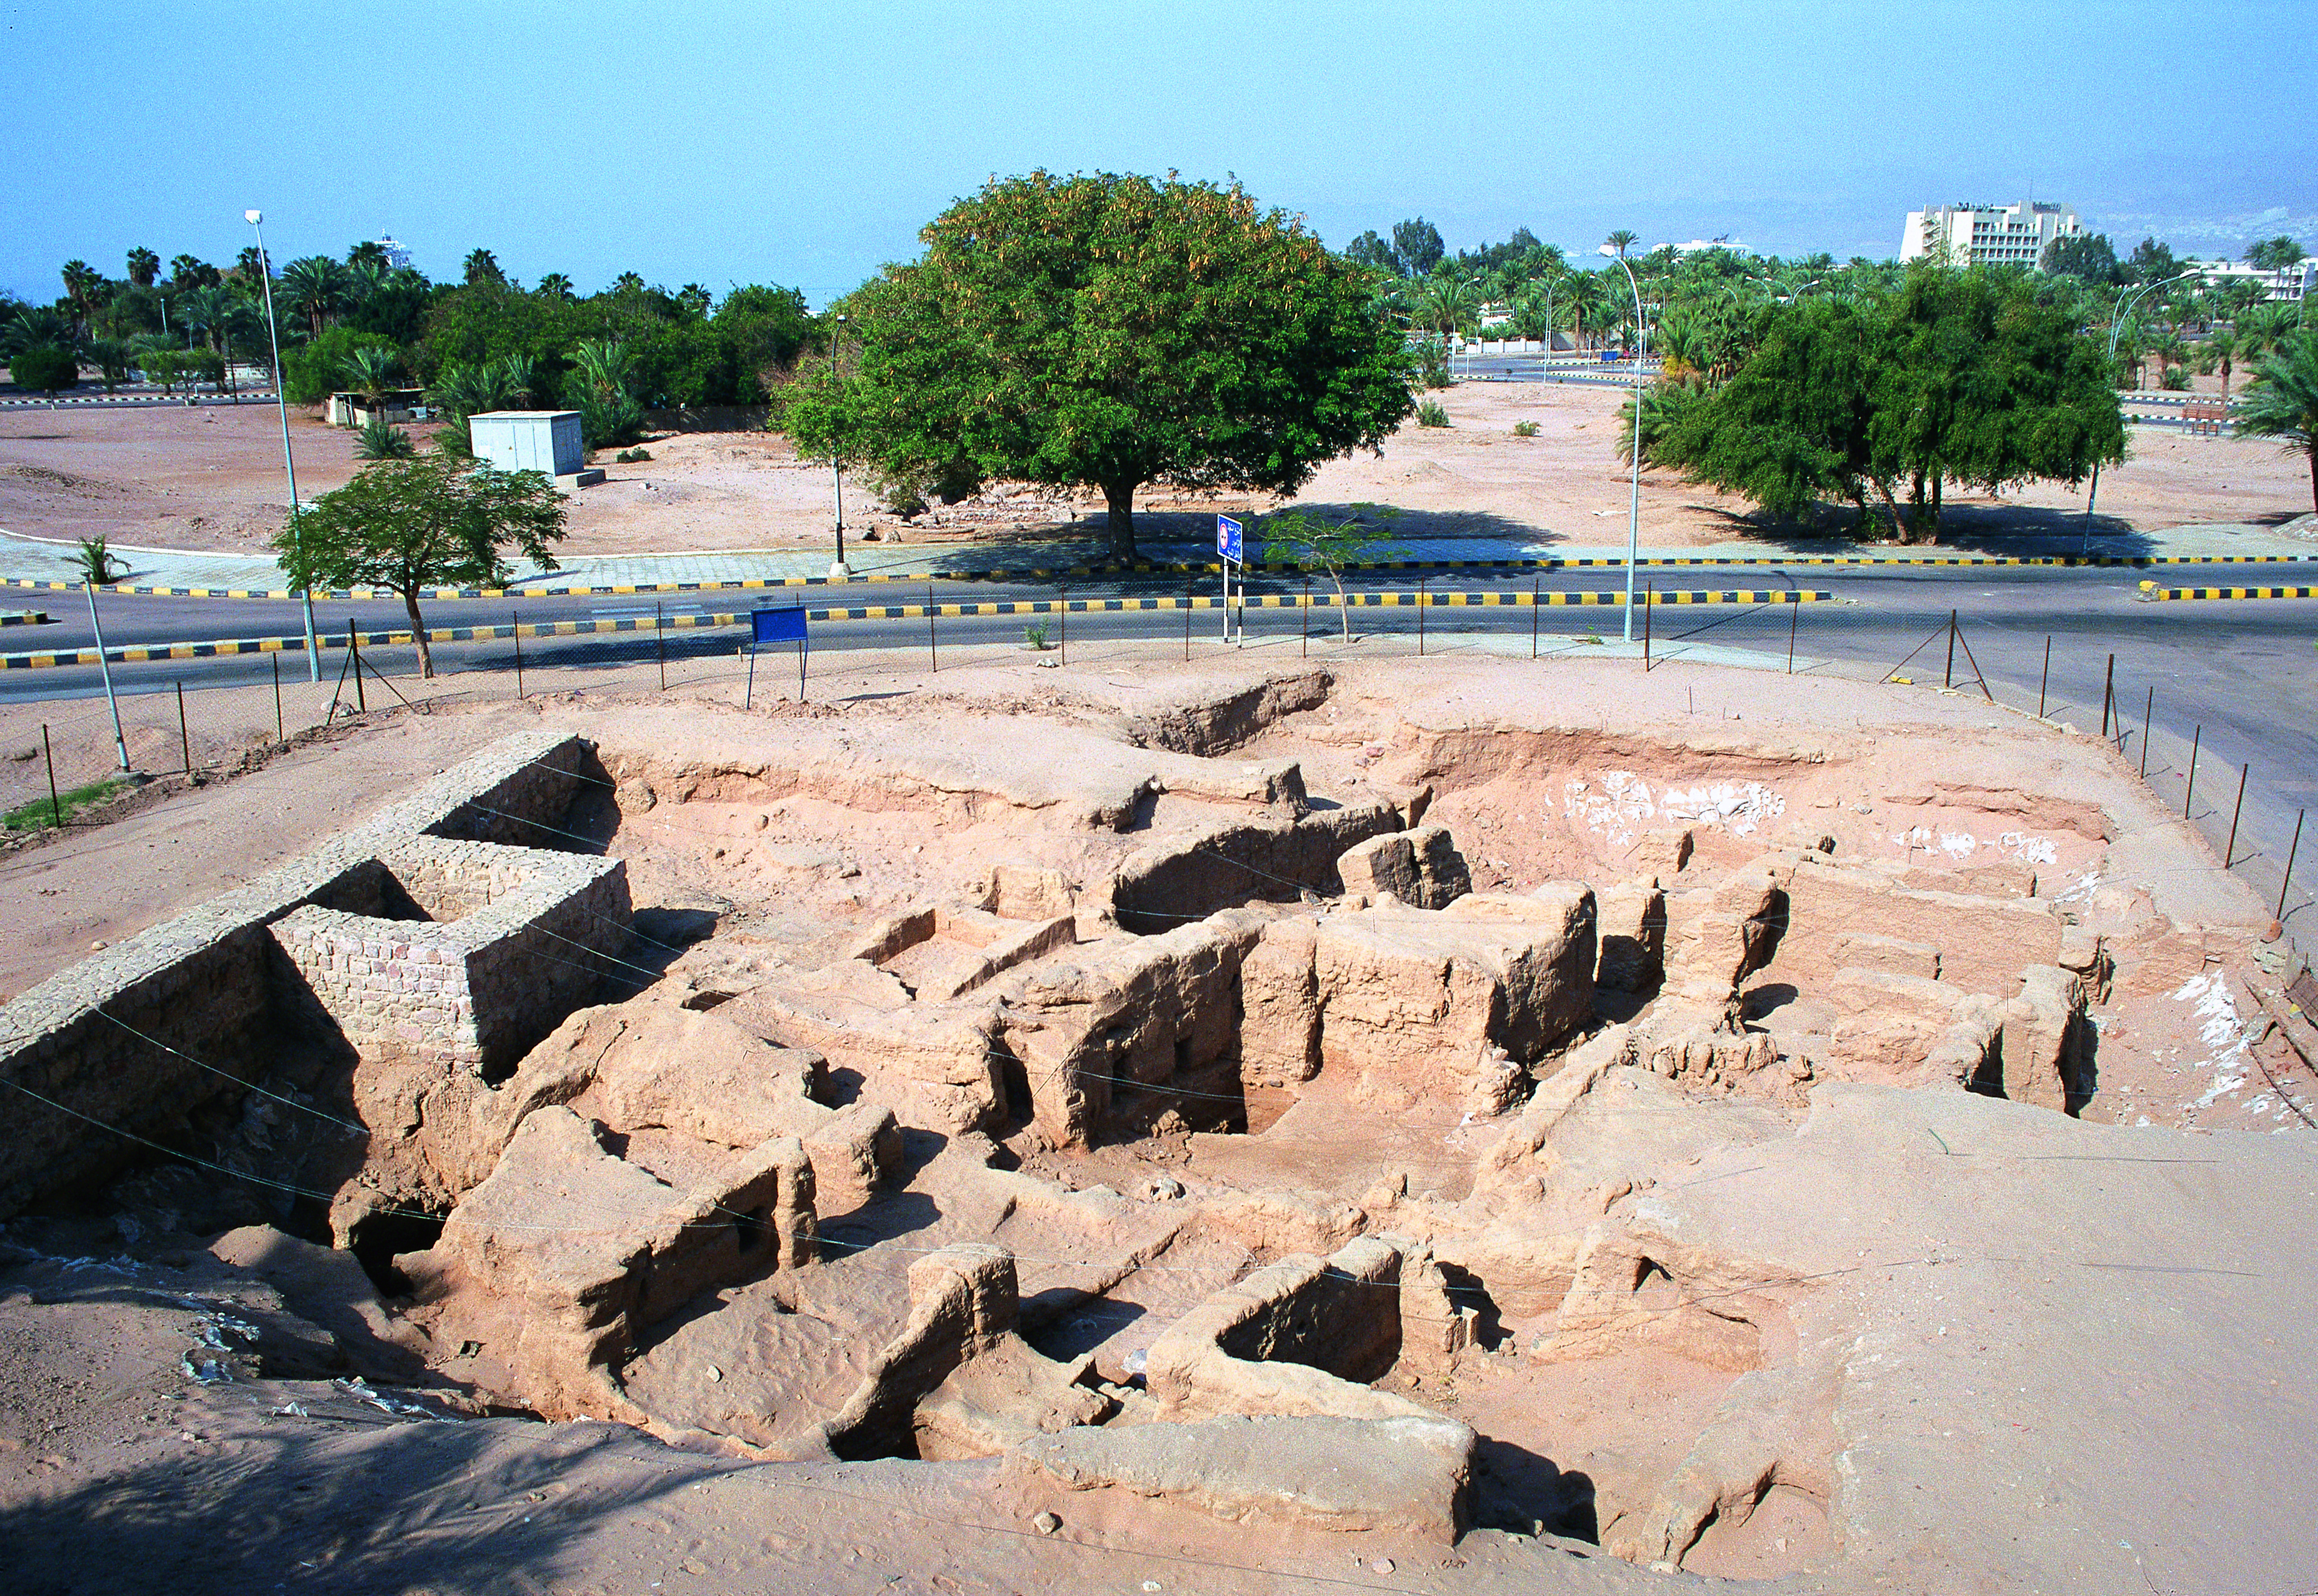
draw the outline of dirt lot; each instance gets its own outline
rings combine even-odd
[[[275,410],[257,407],[13,412],[0,420],[0,528],[42,538],[103,535],[121,545],[256,552],[280,524],[285,502]],[[1440,396],[1454,424],[1445,430],[1406,426],[1380,453],[1328,464],[1300,498],[1310,504],[1379,501],[1404,508],[1403,537],[1498,535],[1589,545],[1621,541],[1630,488],[1613,450],[1618,392],[1570,386],[1466,383]],[[574,501],[565,549],[571,553],[670,552],[815,546],[826,536],[832,486],[826,470],[798,462],[785,440],[762,434],[693,434],[653,439],[647,464],[603,463],[609,479]],[[2143,531],[2193,523],[2278,523],[2311,509],[2307,472],[2271,445],[2142,428],[2132,435],[2133,460],[2103,476],[2098,507],[2114,529]],[[1100,499],[1005,489],[903,526],[848,482],[849,525],[914,542],[1100,523]],[[1689,546],[1747,536],[1744,503],[1645,474],[1641,537],[1647,545]],[[2082,493],[2044,485],[1995,500],[1957,494],[1947,498],[1949,534],[1968,541],[2048,529],[2082,511]],[[353,435],[301,416],[293,420],[301,494],[340,486],[354,471]],[[1163,514],[1244,504],[1160,492],[1140,506]],[[1514,438],[1512,426],[1523,419],[1539,424],[1537,438]]]

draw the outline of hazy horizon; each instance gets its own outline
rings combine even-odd
[[[1667,4],[1641,20],[1573,5],[1514,18],[1479,5],[1277,4],[1262,12],[1193,0],[1163,18],[1002,3],[961,16],[930,4],[838,7],[794,17],[744,4],[411,4],[323,16],[262,0],[167,6],[148,0],[10,8],[0,52],[13,201],[0,247],[0,287],[44,303],[61,292],[57,268],[76,256],[117,277],[132,246],[229,265],[249,238],[242,210],[261,207],[277,263],[391,233],[439,281],[480,246],[525,284],[558,270],[591,292],[625,269],[666,285],[781,282],[820,305],[916,249],[919,227],[993,174],[1111,169],[1241,179],[1261,201],[1302,214],[1331,246],[1422,213],[1457,251],[1505,238],[1521,225],[1577,253],[1622,226],[1649,245],[1731,234],[1735,247],[1783,255],[1896,256],[1907,211],[1956,201],[2058,200],[2126,250],[2146,234],[2205,257],[2283,232],[2318,252],[2318,131],[2295,112],[2317,79],[2300,5],[2242,0],[2200,29],[2180,6],[2059,0],[2035,7],[1935,0],[1891,16],[1853,4]],[[2247,111],[2284,105],[2274,128]]]

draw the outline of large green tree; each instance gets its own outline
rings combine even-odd
[[[2289,452],[2305,455],[2311,474],[2314,510],[2318,510],[2318,329],[2305,329],[2282,339],[2277,352],[2258,363],[2231,418],[2237,435],[2278,440]]]
[[[787,407],[784,424],[808,454],[862,462],[897,481],[967,468],[980,474],[1101,489],[1114,557],[1134,555],[1133,495],[1147,483],[1294,491],[1326,460],[1378,443],[1410,413],[1411,354],[1362,269],[1330,253],[1298,220],[1262,208],[1241,187],[1108,174],[1058,177],[1042,172],[993,182],[927,226],[921,259],[889,268],[840,306],[861,347],[856,375],[811,384]]]
[[[435,585],[502,587],[510,575],[505,554],[511,546],[543,569],[557,569],[549,546],[563,537],[563,498],[546,477],[536,471],[508,472],[436,456],[381,461],[366,465],[346,487],[320,496],[273,541],[292,587],[386,587],[402,598],[415,637],[423,677],[433,677],[431,650],[418,597]]]
[[[1924,265],[1911,269],[1894,295],[1801,299],[1757,311],[1751,354],[1727,384],[1708,393],[1667,393],[1644,412],[1645,457],[1748,498],[1775,516],[1800,516],[1815,502],[1840,498],[1857,506],[1864,525],[1873,493],[1902,536],[1936,535],[1944,483],[1955,482],[1991,489],[2034,480],[2080,482],[2096,463],[2123,460],[2124,426],[2100,350],[2060,308],[2042,302],[2033,283],[2014,275]],[[1910,510],[1901,522],[1896,499],[1904,483]]]

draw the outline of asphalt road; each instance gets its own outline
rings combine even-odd
[[[2033,709],[2042,685],[2051,715],[2095,730],[2112,652],[2127,758],[2140,759],[2143,704],[2154,687],[2150,776],[2161,797],[2179,794],[2193,734],[2199,744],[2196,816],[2218,847],[2229,824],[2239,765],[2248,767],[2239,854],[2267,853],[2273,883],[2298,811],[2318,805],[2318,599],[2151,603],[2137,597],[2140,572],[2128,569],[1796,566],[1644,569],[1642,578],[1667,588],[1745,587],[1831,590],[1837,601],[1808,605],[1658,608],[1651,624],[1661,645],[1687,639],[1784,655],[1792,622],[1799,658],[1882,672],[1927,642],[1905,672],[1919,683],[1938,683],[1948,663],[1945,629],[1952,608],[1961,615],[1954,677],[1970,692],[1974,662],[2006,704]],[[107,644],[296,634],[301,627],[296,603],[104,596],[98,598]],[[552,621],[651,616],[652,596],[432,602],[424,608],[430,626]],[[741,590],[661,596],[667,615],[735,612],[802,596],[810,606],[923,603],[925,587],[881,583],[796,590]],[[129,693],[252,684],[271,679],[269,659],[253,655],[114,666],[116,686]],[[1488,633],[1514,647],[1531,626],[1528,608],[1435,607],[1423,616],[1429,646],[1454,650]],[[651,658],[650,633],[526,640],[525,656],[535,665],[617,665]],[[85,598],[54,593],[28,599],[58,618],[53,625],[8,629],[9,650],[90,645]],[[926,646],[924,620],[842,621],[815,627],[821,648],[917,650]],[[1069,620],[1073,640],[1182,637],[1181,612],[1076,613]],[[85,697],[101,691],[98,670],[92,666],[0,674],[0,701]],[[1619,636],[1616,607],[1547,607],[1536,613],[1541,634]],[[408,624],[398,602],[366,601],[319,606],[322,629],[386,629]],[[945,647],[1021,641],[1022,618],[942,618],[939,629]],[[508,668],[514,661],[510,641],[436,645],[438,668]],[[932,585],[943,602],[1056,597],[1053,586],[953,582]],[[671,659],[731,656],[742,634],[732,628],[669,632]],[[1618,570],[1591,569],[1540,573],[1541,591],[1613,591],[1623,585]],[[1453,571],[1429,579],[1433,590],[1530,589],[1531,575]],[[1291,648],[1302,623],[1293,609],[1247,614],[1252,641]],[[1397,607],[1356,610],[1354,630],[1368,636],[1414,634],[1417,611]],[[1074,588],[1072,596],[1182,593],[1182,582],[1151,578]],[[1349,585],[1360,591],[1409,589],[1413,576],[1384,572]],[[1191,614],[1194,641],[1212,648],[1221,618],[1211,609]],[[2318,885],[2318,831],[2310,833],[2296,878]],[[409,668],[408,648],[380,648],[373,657],[389,672]],[[1300,581],[1256,578],[1251,592],[1295,593]],[[2196,577],[2259,582],[2270,573],[2251,568]],[[1334,628],[1333,611],[1313,615],[1316,633]],[[2318,908],[2290,916],[2301,934]],[[1200,578],[1194,590],[1212,595],[1216,579]]]

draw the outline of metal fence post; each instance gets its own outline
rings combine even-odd
[[[2044,652],[2044,661],[2040,682],[2037,718],[2041,720],[2044,718],[2046,701],[2046,692],[2049,682],[2049,670],[2052,648],[2052,638],[2048,633]]]
[[[1790,594],[1791,610],[1791,625],[1790,646],[1787,660],[1786,674],[1792,675],[1800,612],[1801,593],[1797,591]]]
[[[350,668],[356,690],[358,713],[366,713],[366,699],[362,676],[359,654],[359,634],[355,618],[350,615],[348,623],[349,632]]]
[[[514,641],[516,670],[519,700],[524,697],[523,674],[523,659],[521,645],[519,612],[511,611],[511,634]]]
[[[2297,822],[2282,880],[2278,907],[2273,918],[2282,924],[2291,874],[2298,851],[2298,844],[2306,815],[2306,808],[2297,812]]]
[[[661,693],[666,691],[665,645],[664,622],[662,612],[662,601],[655,599],[655,636],[660,686]]]
[[[2192,756],[2188,766],[2183,812],[2185,820],[2189,819],[2202,728],[2201,724],[2197,726],[2193,734]]]
[[[273,666],[273,684],[277,722],[277,744],[286,742],[279,665],[279,651],[268,655]]]
[[[182,681],[175,683],[176,703],[179,713],[181,734],[181,749],[184,772],[190,777],[191,768],[189,731]]]
[[[54,771],[52,749],[48,724],[42,723],[42,749],[47,767],[48,783],[51,793],[52,820],[55,826],[60,829],[62,824],[61,811]]]
[[[2250,767],[2250,764],[2242,764],[2241,783],[2233,809],[2232,824],[2224,852],[2224,869],[2230,868],[2233,859],[2234,841],[2238,831]]]
[[[938,641],[936,630],[937,607],[932,585],[929,583],[927,588],[927,616],[929,628],[930,674],[939,674]]]
[[[2108,736],[2113,704],[2115,656],[2113,652],[2108,655],[2105,681],[2104,698],[2102,711],[2101,734],[2105,739]]]
[[[1058,613],[1060,665],[1067,666],[1067,621],[1068,606],[1067,586],[1058,586],[1059,599]]]
[[[1533,575],[1532,587],[1532,660],[1539,657],[1540,646],[1540,600],[1541,586],[1541,579]]]
[[[2145,780],[2146,776],[2153,706],[2153,683],[2149,689],[2145,704],[2143,739],[2143,748],[2140,762],[2140,776]]]
[[[1953,662],[1955,646],[1958,610],[1952,608],[1946,654],[1946,662],[1944,671],[1944,688],[1953,688]]]

